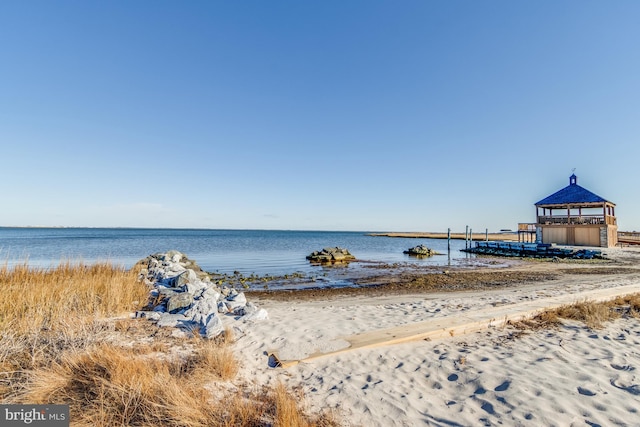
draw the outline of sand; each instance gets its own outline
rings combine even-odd
[[[235,350],[243,365],[242,374],[246,381],[259,384],[283,382],[289,387],[302,389],[305,397],[304,404],[312,413],[329,409],[344,426],[495,426],[636,426],[640,425],[640,319],[618,319],[595,331],[579,323],[567,321],[560,328],[521,332],[500,322],[489,322],[477,331],[459,332],[390,345],[380,342],[371,348],[352,349],[354,336],[392,328],[409,329],[418,324],[467,321],[498,313],[522,311],[531,304],[547,305],[559,301],[584,299],[587,292],[627,293],[640,287],[640,250],[617,249],[607,251],[616,262],[601,266],[585,264],[583,274],[571,273],[564,264],[542,263],[525,263],[513,269],[559,272],[554,280],[459,292],[423,292],[412,294],[338,295],[288,301],[262,297],[256,302],[269,311],[269,320],[251,324],[227,320],[236,337]],[[274,367],[267,356],[274,351],[281,360],[303,360],[291,367]],[[310,360],[303,359],[332,352]]]

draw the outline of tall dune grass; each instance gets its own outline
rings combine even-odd
[[[108,345],[99,345],[79,354],[73,354],[66,357],[58,364],[38,370],[26,384],[18,402],[41,403],[70,403],[70,413],[75,416],[73,425],[102,427],[121,426],[174,426],[195,427],[212,426],[216,427],[239,426],[316,427],[337,425],[326,415],[311,421],[300,409],[299,400],[282,385],[276,386],[273,390],[260,393],[239,389],[216,399],[206,392],[204,387],[210,379],[227,380],[232,377],[221,377],[219,372],[212,371],[210,361],[224,355],[225,348],[212,346],[210,341],[205,341],[200,349],[192,358],[184,359],[163,360],[139,356],[132,357],[130,350]]]
[[[10,268],[6,265],[0,268],[0,331],[9,331],[25,334],[33,333],[44,330],[57,330],[75,322],[79,322],[123,314],[140,308],[145,304],[149,290],[145,285],[137,281],[137,273],[103,263],[88,266],[80,263],[65,262],[52,269],[37,268],[32,270],[25,264]]]
[[[217,417],[222,405],[212,404],[203,391],[203,381],[210,378],[203,374],[207,368],[206,357],[188,360],[182,359],[163,360],[139,355],[132,357],[130,349],[104,344],[100,344],[83,352],[68,354],[58,363],[35,371],[30,376],[18,401],[34,403],[68,403],[77,425],[105,426],[128,425],[165,425],[204,426]],[[216,348],[209,347],[209,351],[218,352]]]

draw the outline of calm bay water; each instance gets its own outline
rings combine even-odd
[[[470,255],[459,251],[464,248],[464,241],[451,240],[451,254],[447,257],[447,241],[438,239],[389,238],[369,236],[364,232],[285,231],[265,230],[154,229],[104,228],[14,228],[0,227],[0,261],[13,265],[27,261],[30,266],[45,267],[55,266],[62,261],[81,261],[88,263],[105,260],[129,268],[141,259],[151,254],[175,249],[194,259],[205,271],[225,273],[239,271],[244,274],[279,275],[297,272],[312,272],[319,268],[309,264],[305,257],[315,250],[335,246],[346,248],[360,260],[391,263],[411,263],[429,265],[459,264],[469,259]],[[425,259],[418,259],[405,255],[402,251],[419,244],[424,244],[444,254]]]

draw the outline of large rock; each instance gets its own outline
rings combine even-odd
[[[181,314],[162,313],[158,321],[157,320],[157,325],[161,327],[176,327],[187,322],[191,322],[189,318]]]
[[[306,257],[306,259],[312,262],[326,263],[341,262],[351,261],[356,259],[348,250],[343,248],[337,247],[332,247],[328,248],[325,248],[320,251],[315,251]]]
[[[224,331],[224,327],[222,321],[219,316],[215,313],[208,317],[207,321],[204,327],[204,336],[207,338],[214,338],[223,333]]]
[[[187,292],[183,292],[174,295],[169,298],[166,309],[169,313],[174,313],[182,309],[188,308],[193,304],[194,300],[193,295]]]
[[[169,287],[180,288],[196,280],[197,277],[194,271],[190,269],[183,269],[178,275],[165,279],[164,283]],[[175,270],[175,267],[171,268]]]
[[[438,253],[424,245],[418,245],[407,250],[403,251],[403,253],[411,255],[420,256],[426,257],[435,255]]]
[[[258,308],[249,312],[247,312],[247,308],[245,308],[245,314],[242,318],[242,321],[246,323],[247,322],[253,322],[267,320],[268,318],[268,312],[263,308]]]
[[[235,314],[241,313],[247,303],[246,297],[244,293],[239,293],[239,294],[227,297],[224,302],[227,307],[228,311]]]
[[[197,300],[193,306],[186,311],[185,311],[184,315],[191,318],[195,322],[204,325],[206,325],[208,317],[217,312],[217,300],[210,298],[202,298]]]
[[[197,296],[200,298],[215,301],[217,302],[220,298],[222,294],[221,293],[215,286],[209,286],[201,290],[200,295]]]

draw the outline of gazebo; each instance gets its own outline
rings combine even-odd
[[[578,185],[576,175],[572,173],[568,186],[535,203],[537,220],[536,227],[536,240],[540,243],[554,243],[562,245],[612,247],[617,244],[617,223],[615,215],[615,204]]]

